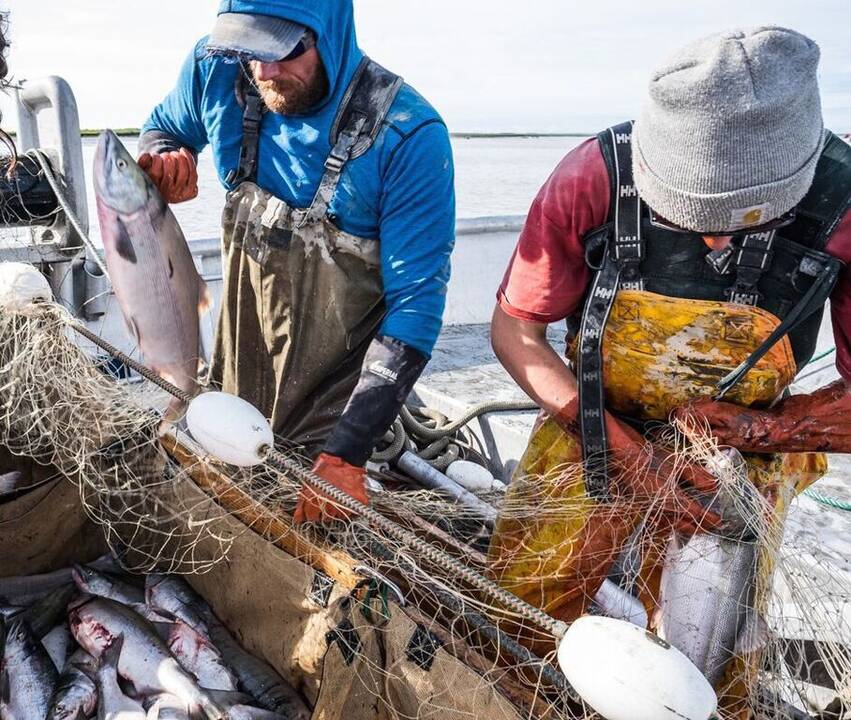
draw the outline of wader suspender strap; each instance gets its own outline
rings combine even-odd
[[[325,163],[325,171],[311,205],[301,219],[297,222],[298,226],[321,220],[326,214],[346,163],[366,152],[373,143],[389,110],[404,82],[401,78],[364,56],[352,79],[342,100],[331,132],[332,149]]]
[[[766,232],[749,234],[743,236],[733,263],[736,269],[736,277],[734,283],[726,292],[728,300],[733,303],[753,306],[757,306],[762,297],[758,289],[758,283],[764,271],[770,267],[773,258],[771,249],[775,238],[775,230]]]
[[[260,127],[266,107],[253,81],[251,70],[247,62],[240,61],[241,75],[238,81],[244,103],[242,123],[242,138],[238,169],[231,171],[226,179],[228,183],[236,185],[246,181],[255,182],[256,178]]]
[[[826,246],[830,236],[851,206],[851,172],[842,173],[837,179],[828,166],[825,173],[829,178],[825,186],[819,187],[818,179],[798,208],[799,213],[806,216],[811,224],[819,228],[813,239],[812,250],[803,257],[795,273],[816,278],[810,288],[771,334],[748,358],[718,383],[716,399],[720,399],[742,379],[773,346],[825,304],[838,280],[843,265],[841,261],[822,252]],[[851,151],[840,138],[830,133],[818,167],[837,162],[833,155],[851,157]],[[739,271],[734,289],[738,285],[741,269]],[[770,255],[764,266],[770,266]],[[745,236],[745,241],[758,235]],[[770,243],[765,251],[770,254]]]
[[[332,149],[325,163],[325,171],[310,207],[305,211],[296,214],[298,226],[321,220],[327,212],[343,170],[347,162],[365,153],[373,144],[396,96],[404,83],[403,79],[364,56],[353,76],[339,107],[331,135]],[[243,130],[238,171],[229,173],[227,181],[233,185],[246,181],[256,181],[260,124],[265,110],[265,106],[252,80],[251,70],[246,63],[242,63],[241,92],[244,101]]]
[[[615,188],[614,241],[606,247],[601,268],[593,279],[583,312],[580,330],[577,369],[579,393],[579,417],[582,439],[586,491],[590,497],[603,501],[608,499],[607,445],[605,425],[602,347],[604,330],[619,287],[626,289],[643,289],[643,281],[640,275],[640,264],[643,257],[643,242],[641,236],[641,203],[633,182],[631,152],[632,122],[609,128],[610,138],[602,141],[614,149]]]

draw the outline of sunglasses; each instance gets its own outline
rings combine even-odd
[[[277,62],[288,62],[296,59],[304,55],[307,51],[316,46],[316,38],[313,32],[308,29],[290,53]]]
[[[752,226],[748,226],[734,230],[705,232],[686,229],[667,220],[658,215],[651,209],[650,213],[650,222],[653,226],[682,234],[699,235],[709,237],[719,237],[745,233],[746,234],[754,234],[774,230],[788,225],[795,221],[797,212],[793,209],[782,215],[768,222]]]

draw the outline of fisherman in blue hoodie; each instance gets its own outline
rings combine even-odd
[[[212,34],[198,43],[183,66],[175,89],[157,106],[143,127],[139,160],[169,202],[187,201],[197,194],[196,156],[209,143],[221,182],[229,190],[223,215],[223,296],[211,371],[211,382],[250,401],[272,420],[274,431],[317,454],[313,471],[360,501],[367,502],[364,465],[378,439],[388,429],[427,362],[440,330],[454,237],[454,168],[447,129],[437,112],[404,81],[367,58],[357,45],[351,0],[223,0]],[[346,517],[344,511],[305,487],[296,510],[297,522]]]

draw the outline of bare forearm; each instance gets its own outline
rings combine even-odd
[[[576,397],[577,392],[576,379],[562,358],[546,340],[546,325],[519,320],[508,315],[497,306],[492,317],[491,337],[493,348],[499,360],[521,388],[546,411],[555,414]]]

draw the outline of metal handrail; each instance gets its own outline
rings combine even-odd
[[[89,229],[86,187],[78,109],[72,89],[65,80],[57,76],[48,76],[37,80],[26,81],[16,91],[16,101],[18,117],[18,138],[21,152],[44,147],[42,140],[42,119],[46,117],[52,119],[55,125],[55,144],[51,143],[58,156],[58,166],[56,170],[63,176],[74,211],[85,231]],[[72,243],[79,245],[74,234],[69,231],[64,239],[66,245]]]

